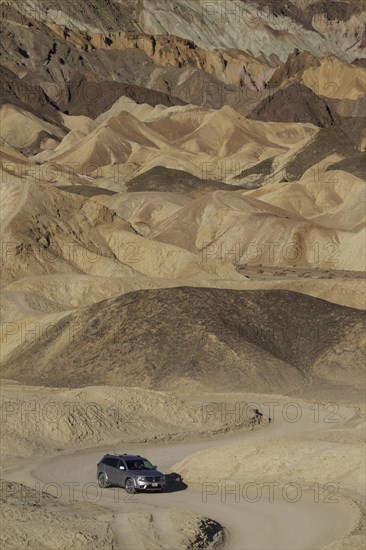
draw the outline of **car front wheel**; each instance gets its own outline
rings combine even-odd
[[[100,473],[98,477],[98,483],[99,487],[103,488],[107,488],[108,486],[108,482],[106,477],[104,473]]]
[[[125,486],[126,492],[130,494],[135,494],[137,491],[134,484],[133,480],[130,478],[129,477],[126,481]]]

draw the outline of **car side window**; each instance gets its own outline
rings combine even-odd
[[[124,470],[125,468],[126,470],[126,466],[124,462],[122,461],[124,460],[119,460],[118,464],[118,468],[119,470],[122,466]]]
[[[113,467],[117,467],[118,463],[118,459],[111,457],[105,457],[107,458],[103,459],[102,463],[109,466]]]

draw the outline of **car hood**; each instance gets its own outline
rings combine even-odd
[[[160,477],[164,475],[164,474],[157,470],[137,470],[139,471],[132,470],[132,473],[135,475],[143,477]]]

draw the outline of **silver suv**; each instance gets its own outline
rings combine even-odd
[[[164,475],[156,469],[157,467],[152,465],[147,459],[138,455],[122,454],[118,455],[106,454],[97,465],[97,479],[100,487],[105,488],[111,485],[124,487],[129,494],[133,494],[140,490],[145,491],[154,490],[161,491],[165,488],[166,480]]]

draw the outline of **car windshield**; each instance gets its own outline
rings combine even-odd
[[[127,460],[127,466],[129,470],[154,470],[153,466],[148,460],[144,459],[137,459],[133,460]]]

